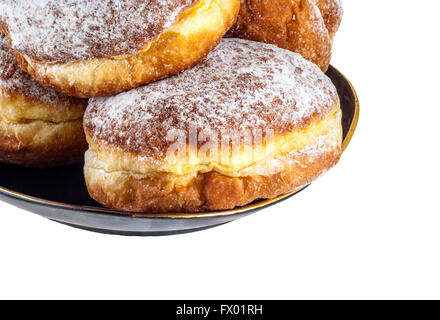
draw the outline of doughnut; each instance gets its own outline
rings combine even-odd
[[[241,7],[237,22],[229,33],[230,36],[273,44],[285,49],[300,53],[304,58],[316,64],[325,72],[330,64],[333,39],[341,23],[343,12],[341,0],[241,0]]]
[[[68,164],[83,161],[84,153],[87,149],[87,144],[82,125],[82,119],[88,100],[69,97],[65,95],[43,87],[36,82],[26,73],[19,68],[4,39],[0,37],[0,161],[5,163],[35,167],[49,167]]]
[[[240,0],[106,0],[102,1],[84,0],[51,0],[37,1],[15,0],[0,2],[0,30],[6,37],[21,67],[42,85],[71,96],[85,98],[112,95],[176,74],[200,62],[218,43],[235,21],[240,8]]]
[[[340,103],[335,87],[317,66],[303,59],[299,54],[267,44],[232,38],[222,40],[219,46],[200,64],[175,76],[115,96],[90,99],[84,118],[84,126],[89,147],[86,153],[84,170],[87,187],[92,198],[109,208],[135,212],[201,212],[229,209],[250,203],[257,199],[273,197],[296,190],[308,184],[337,163],[341,153],[342,132]]]
[[[326,27],[332,40],[334,39],[334,37],[338,30],[342,21],[343,11],[342,0],[312,0],[312,3],[316,4],[321,14],[324,21]]]

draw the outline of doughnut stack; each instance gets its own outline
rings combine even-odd
[[[330,62],[332,41],[342,19],[342,7],[339,0],[41,0],[0,0],[0,161],[8,164],[42,168],[61,166],[70,171],[69,164],[84,162],[84,175],[90,196],[106,207],[129,212],[203,212],[230,209],[297,190],[310,183],[336,164],[341,154],[342,134],[340,101],[335,87],[325,74]]]

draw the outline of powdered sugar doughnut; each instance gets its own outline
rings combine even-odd
[[[338,95],[331,81],[313,64],[305,60],[298,54],[266,44],[237,39],[224,39],[216,49],[200,64],[178,75],[111,97],[91,99],[84,118],[85,133],[90,146],[86,154],[85,177],[91,196],[105,206],[122,210],[146,212],[192,212],[233,208],[249,203],[258,198],[271,198],[296,189],[307,184],[337,163],[340,155],[342,138],[341,113]]]
[[[317,64],[323,71],[327,71],[331,58],[332,40],[340,25],[343,13],[342,5],[340,0],[241,0],[241,8],[237,23],[231,30],[230,35],[245,39],[269,43],[301,54],[304,58]]]
[[[26,73],[20,69],[3,38],[0,38],[0,161],[15,164],[38,167],[46,167],[69,164],[82,161],[87,145],[82,126],[82,118],[88,100],[73,98],[43,87],[36,82]]]
[[[13,0],[0,2],[0,19],[3,30],[22,68],[28,72],[39,82],[58,91],[77,97],[88,97],[114,94],[179,72],[194,65],[208,54],[216,45],[233,23],[239,9],[239,0],[107,0],[103,1],[83,0],[42,0],[36,1]]]

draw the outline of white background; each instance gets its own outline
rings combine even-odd
[[[357,88],[361,103],[361,116],[357,132],[338,166],[302,193],[265,211],[221,227],[197,233],[169,237],[136,238],[102,235],[70,228],[0,203],[0,298],[181,298],[190,299],[231,298],[440,298],[440,291],[439,126],[440,109],[439,52],[439,1],[369,0],[345,0],[345,17],[335,43],[333,64],[343,72]]]

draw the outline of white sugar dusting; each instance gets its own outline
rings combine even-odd
[[[341,0],[311,0],[310,2],[315,6],[317,11],[317,15],[323,19],[325,18],[322,15],[322,11],[326,13],[326,17],[325,22],[327,26],[325,27],[330,27],[329,31],[334,34],[338,29],[344,13],[342,2]],[[335,25],[332,25],[328,19],[332,20],[336,19],[340,21]]]
[[[330,12],[337,17],[342,18],[343,14],[343,8],[342,1],[340,0],[311,0],[312,1],[310,2],[316,6],[321,7],[327,11],[328,12]]]
[[[31,57],[36,60],[55,63],[132,54],[144,47],[146,42],[153,40],[165,29],[171,26],[181,11],[187,7],[198,2],[198,0],[105,0],[101,1],[91,0],[0,0],[0,19],[5,25],[12,43],[12,48]]]
[[[0,94],[4,96],[11,94],[19,93],[26,96],[29,99],[33,99],[38,100],[46,104],[54,106],[66,105],[76,100],[80,102],[80,99],[75,99],[46,88],[38,84],[31,76],[20,69],[8,47],[3,37],[0,37]]]
[[[170,130],[187,130],[190,125],[195,125],[201,129],[214,131],[231,130],[273,129],[275,133],[289,132],[298,126],[307,125],[312,118],[324,115],[332,109],[337,99],[337,92],[329,78],[325,76],[317,66],[305,60],[298,54],[270,45],[238,39],[224,39],[216,49],[199,65],[176,76],[112,97],[91,99],[85,117],[85,123],[90,132],[99,140],[117,144],[121,148],[147,156],[146,151],[150,150],[165,153],[163,143]]]
[[[342,0],[330,0],[334,2],[333,7],[335,8],[334,13],[334,14],[340,18],[342,18],[344,13],[342,2]]]

